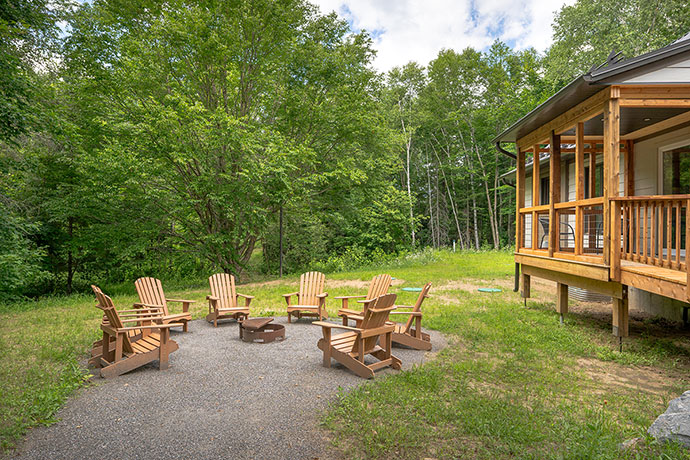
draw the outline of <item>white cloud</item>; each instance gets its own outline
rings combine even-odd
[[[310,0],[320,6],[322,13],[334,11],[350,22],[355,30],[366,29],[374,38],[374,46],[378,53],[374,64],[381,72],[414,60],[425,66],[443,48],[451,48],[459,51],[467,47],[483,50],[492,44],[495,39],[499,39],[518,49],[533,47],[543,52],[551,43],[551,26],[555,13],[565,4],[573,4],[573,0]]]

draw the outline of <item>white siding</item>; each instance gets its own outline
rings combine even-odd
[[[626,84],[655,83],[686,83],[690,81],[690,59],[686,59],[684,60],[667,66],[663,68],[652,71],[626,79],[621,83]]]

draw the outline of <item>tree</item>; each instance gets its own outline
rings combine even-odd
[[[547,52],[546,78],[552,82],[554,91],[565,85],[571,80],[588,71],[591,66],[603,64],[611,51],[622,52],[625,57],[632,57],[667,45],[690,31],[690,4],[684,0],[578,0],[575,4],[563,7],[554,19],[553,30],[554,43]]]

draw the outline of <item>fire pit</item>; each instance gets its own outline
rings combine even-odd
[[[239,335],[241,340],[248,342],[269,343],[275,341],[276,339],[285,340],[285,329],[284,325],[272,323],[275,318],[254,318],[241,321],[239,327]]]

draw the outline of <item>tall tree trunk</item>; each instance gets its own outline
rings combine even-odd
[[[413,203],[411,191],[410,169],[412,136],[412,132],[407,132],[403,116],[402,106],[400,101],[398,101],[401,119],[401,124],[406,143],[406,166],[405,170],[406,174],[407,190],[409,206],[411,236],[411,245],[414,249],[416,245],[415,229],[413,207]]]
[[[456,208],[448,183],[446,175],[444,170],[441,164],[440,158],[437,152],[435,147],[432,146],[432,150],[433,150],[439,164],[440,169],[442,173],[445,186],[447,194],[448,195],[452,210],[456,227],[457,234],[460,241],[461,247],[463,246],[462,232],[461,231]]]
[[[73,233],[74,220],[71,216],[68,219],[68,229],[69,241],[67,259],[67,271],[66,292],[68,295],[72,293],[73,286],[74,266],[72,247]]]

